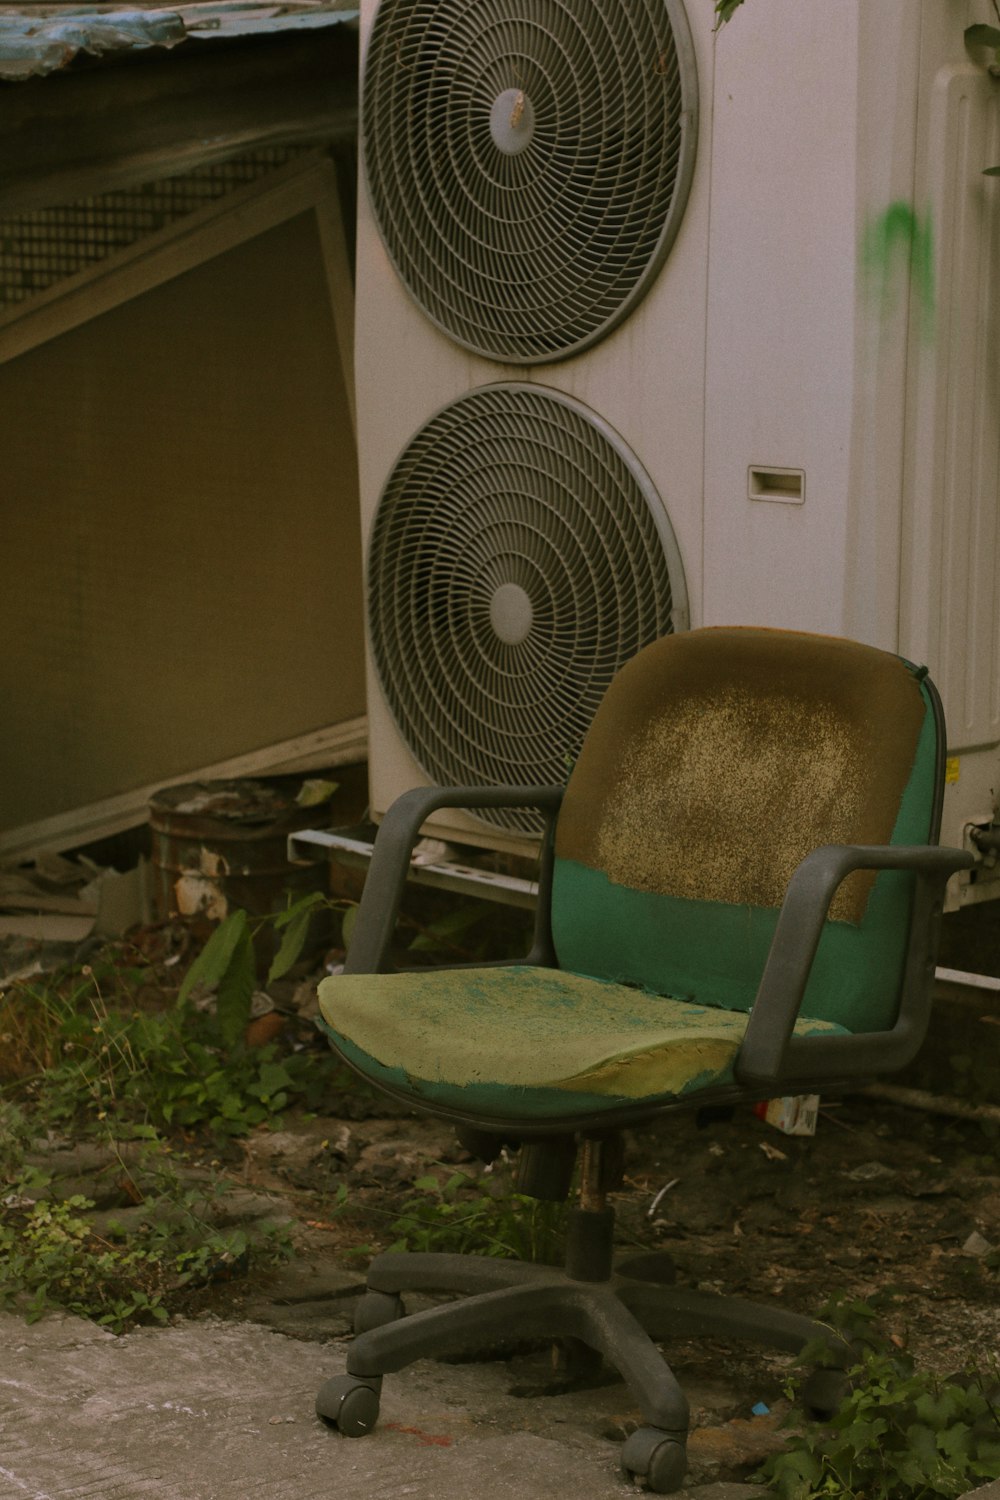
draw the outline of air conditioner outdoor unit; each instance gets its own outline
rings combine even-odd
[[[999,86],[964,47],[965,26],[992,18],[987,0],[846,0],[835,6],[755,0],[720,32],[709,0],[364,0],[362,7],[362,165],[358,238],[357,401],[366,564],[371,788],[377,814],[405,787],[432,780],[501,783],[560,778],[610,675],[649,638],[693,624],[749,623],[851,635],[928,663],[944,691],[951,741],[943,839],[967,842],[969,823],[993,822],[1000,736],[1000,592],[996,580],[1000,404],[996,399],[996,183],[981,172],[1000,161]],[[456,813],[435,824],[470,843],[526,850],[538,830],[529,813],[493,823]],[[1000,892],[982,868],[960,899]]]

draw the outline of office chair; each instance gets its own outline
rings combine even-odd
[[[318,1414],[348,1437],[365,1435],[376,1423],[382,1377],[419,1358],[495,1347],[499,1339],[544,1337],[591,1351],[621,1372],[644,1420],[624,1444],[621,1467],[656,1493],[670,1493],[684,1481],[688,1403],[656,1343],[699,1335],[747,1339],[794,1351],[831,1331],[790,1311],[673,1286],[663,1258],[650,1253],[614,1267],[612,1190],[621,1183],[622,1129],[671,1112],[748,1104],[770,1097],[849,1088],[911,1060],[926,1029],[945,882],[972,857],[938,845],[945,739],[940,700],[925,671],[885,652],[842,639],[753,628],[712,628],[668,636],[644,649],[617,674],[596,714],[566,787],[416,789],[394,803],[379,832],[343,976],[320,984],[321,1023],[338,1054],[394,1098],[454,1122],[462,1140],[486,1159],[519,1145],[519,1189],[540,1198],[566,1198],[578,1169],[579,1199],[569,1218],[565,1269],[453,1254],[387,1253],[373,1259],[344,1375],[325,1382],[316,1401]],[[547,814],[532,952],[520,963],[390,973],[389,951],[412,848],[426,819],[445,805],[475,808],[530,805]],[[461,1293],[461,1299],[404,1317],[403,1291]]]

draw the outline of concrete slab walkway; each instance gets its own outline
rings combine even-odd
[[[592,1432],[595,1397],[609,1410],[627,1399],[621,1387],[545,1398],[544,1402],[512,1398],[505,1365],[448,1365],[424,1362],[387,1380],[377,1434],[351,1441],[327,1430],[313,1415],[314,1394],[322,1380],[344,1369],[346,1345],[304,1342],[255,1324],[196,1321],[114,1337],[84,1321],[54,1314],[31,1326],[15,1315],[0,1316],[0,1500],[266,1500],[466,1500],[489,1496],[489,1500],[619,1500],[636,1491],[618,1474],[619,1445]],[[700,1500],[734,1500],[766,1493],[741,1484],[709,1484],[686,1493]]]
[[[324,1378],[344,1371],[346,1343],[300,1340],[255,1323],[200,1320],[115,1337],[80,1319],[54,1314],[31,1326],[13,1314],[0,1314],[0,1500],[385,1500],[621,1500],[638,1492],[618,1471],[619,1444],[601,1433],[615,1425],[614,1412],[629,1401],[623,1386],[525,1399],[513,1394],[508,1364],[418,1364],[387,1379],[377,1432],[352,1441],[328,1430],[314,1415],[315,1393]],[[768,1491],[745,1483],[695,1484],[678,1493],[678,1500],[767,1500]],[[963,1500],[1000,1500],[998,1480]]]

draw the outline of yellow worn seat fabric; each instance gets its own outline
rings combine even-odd
[[[653,994],[632,986],[532,965],[399,975],[340,976],[323,982],[319,990],[321,1013],[345,1054],[373,1078],[446,1106],[478,1104],[492,1117],[557,1117],[571,1105],[599,1110],[622,1101],[674,1097],[733,1082],[733,1064],[747,1027],[748,1015]],[[800,1018],[795,1035],[843,1033],[835,1023]]]

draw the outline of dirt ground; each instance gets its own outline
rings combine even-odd
[[[945,1120],[856,1095],[823,1104],[815,1137],[788,1137],[746,1111],[702,1128],[689,1115],[667,1118],[628,1136],[625,1187],[615,1198],[622,1250],[637,1246],[669,1250],[680,1283],[775,1302],[814,1315],[828,1298],[840,1293],[878,1305],[882,1329],[928,1367],[944,1375],[995,1359],[1000,1343],[1000,1170],[994,1144],[977,1124]],[[400,1206],[428,1195],[412,1185],[429,1174],[447,1180],[457,1169],[488,1182],[491,1173],[462,1149],[447,1126],[423,1116],[380,1117],[370,1094],[360,1094],[354,1115],[285,1121],[278,1132],[259,1132],[238,1144],[242,1160],[229,1168],[241,1187],[278,1198],[297,1226],[295,1234],[303,1261],[338,1269],[360,1280],[368,1253],[391,1242]],[[777,1396],[785,1361],[735,1349],[722,1355],[733,1378],[766,1401]],[[207,1304],[254,1316],[260,1309],[260,1287],[252,1282],[201,1293]],[[721,1352],[692,1344],[677,1352],[678,1371],[717,1372]]]
[[[813,1316],[835,1295],[876,1305],[883,1332],[924,1366],[945,1377],[971,1365],[994,1370],[1000,1344],[1000,1165],[997,1127],[947,1118],[859,1094],[823,1101],[813,1137],[786,1136],[744,1107],[727,1120],[699,1121],[682,1113],[628,1133],[624,1187],[614,1198],[621,1252],[656,1248],[670,1252],[679,1284],[767,1301]],[[448,1125],[403,1109],[345,1073],[314,1115],[291,1108],[250,1134],[227,1142],[177,1139],[173,1161],[186,1172],[224,1178],[219,1223],[251,1227],[255,1220],[283,1220],[294,1251],[279,1267],[251,1263],[170,1305],[184,1317],[246,1318],[305,1340],[347,1339],[369,1257],[397,1240],[402,1210],[439,1202],[423,1182],[465,1173],[471,1184],[454,1195],[456,1205],[482,1200],[499,1176],[464,1151]],[[703,1453],[702,1478],[745,1478],[774,1445],[790,1358],[755,1348],[690,1341],[669,1347],[668,1358],[692,1400],[692,1422],[707,1444],[720,1432],[730,1446]],[[968,1097],[994,1098],[1000,1025],[979,1001],[971,1008],[936,1006],[934,1028],[909,1085],[951,1094],[975,1084]],[[116,1151],[52,1138],[32,1163],[54,1175],[53,1194],[81,1193],[99,1204],[95,1219],[141,1220],[148,1208],[133,1198],[108,1199],[107,1184],[121,1165]],[[328,1050],[313,1026],[315,974],[275,985],[280,1009],[254,1022],[278,1048],[326,1060]],[[566,1376],[549,1364],[550,1350],[518,1350],[498,1375],[509,1395],[545,1394],[561,1401]],[[150,1007],[170,1002],[181,968],[164,933],[151,931],[147,961],[156,965]],[[628,1400],[606,1392],[593,1408],[596,1434],[623,1438],[600,1424]],[[762,1401],[772,1413],[751,1430],[751,1408]]]
[[[657,1248],[670,1252],[679,1284],[772,1302],[812,1316],[837,1294],[876,1305],[883,1333],[941,1377],[967,1368],[995,1369],[1000,1340],[1000,1180],[995,1128],[928,1114],[860,1094],[822,1103],[815,1137],[786,1136],[745,1109],[702,1125],[690,1115],[668,1116],[628,1135],[624,1186],[614,1197],[621,1253]],[[267,1126],[226,1142],[177,1139],[173,1158],[181,1174],[225,1183],[215,1202],[219,1225],[282,1224],[293,1254],[277,1267],[249,1260],[170,1305],[183,1318],[239,1318],[310,1342],[348,1339],[370,1256],[398,1240],[400,1214],[428,1211],[439,1230],[441,1197],[427,1183],[469,1178],[446,1202],[477,1205],[512,1176],[508,1165],[487,1168],[462,1148],[449,1125],[403,1109],[344,1072],[320,1113],[287,1110]],[[754,1347],[691,1340],[664,1349],[692,1405],[691,1483],[743,1480],[785,1441],[778,1424],[789,1408],[783,1394],[793,1359]],[[503,1361],[481,1369],[503,1391],[510,1431],[532,1423],[572,1421],[586,1437],[622,1441],[640,1418],[613,1373],[581,1387],[552,1360],[552,1348],[528,1341],[486,1356]],[[124,1149],[50,1136],[35,1142],[30,1162],[52,1175],[54,1196],[80,1193],[96,1201],[95,1230],[109,1217],[126,1224],[150,1213],[142,1202],[114,1200]],[[281,1045],[316,1047],[318,1066],[326,1047],[312,1029],[294,1021],[274,1039]],[[458,1249],[441,1241],[420,1248]]]

